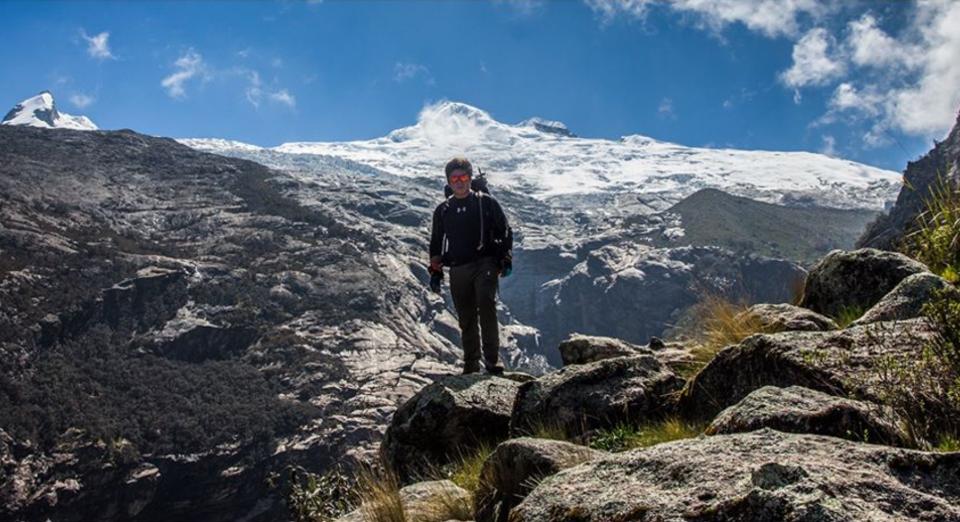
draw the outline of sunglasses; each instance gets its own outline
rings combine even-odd
[[[470,180],[470,175],[468,174],[461,174],[457,175],[452,175],[448,178],[451,183],[456,182],[466,182]]]

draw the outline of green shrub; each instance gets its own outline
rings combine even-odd
[[[897,359],[889,357],[882,359],[879,366],[879,388],[881,399],[895,410],[903,420],[908,434],[916,447],[954,447],[960,436],[960,302],[955,291],[941,290],[923,306],[923,311],[933,334],[925,343],[925,348],[919,360]],[[878,332],[882,342],[882,326],[875,326],[873,331]]]
[[[358,503],[356,496],[357,489],[355,479],[348,475],[342,468],[338,467],[322,475],[311,473],[298,466],[291,466],[286,471],[288,475],[286,499],[291,518],[296,522],[324,522],[333,520],[352,511]]]
[[[837,324],[841,329],[845,328],[858,319],[867,311],[863,306],[851,305],[853,306],[843,306],[840,310],[833,318]]]
[[[607,430],[601,430],[591,437],[589,445],[595,449],[616,452],[639,448],[644,448],[671,441],[695,437],[703,432],[704,426],[700,424],[694,424],[686,422],[680,419],[671,417],[664,420],[638,426],[627,424],[622,424]]]
[[[484,444],[474,450],[462,453],[454,462],[444,468],[445,471],[440,473],[438,478],[447,478],[473,495],[478,487],[482,468],[487,459],[493,451],[493,448]]]
[[[954,185],[942,176],[938,175],[936,182],[930,187],[929,194],[924,200],[924,209],[917,217],[914,230],[905,239],[902,249],[909,255],[924,263],[934,272],[955,283],[960,281],[960,187]]]

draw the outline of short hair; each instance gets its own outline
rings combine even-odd
[[[460,170],[464,171],[472,177],[473,171],[470,161],[462,157],[455,157],[448,162],[445,167],[445,174],[447,178],[456,170]]]

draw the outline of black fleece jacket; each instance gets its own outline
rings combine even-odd
[[[443,265],[455,266],[471,262],[483,257],[495,257],[498,261],[512,254],[513,235],[505,215],[499,203],[490,195],[480,192],[471,192],[467,197],[460,199],[452,196],[438,206],[433,213],[430,247],[430,257],[441,256]]]

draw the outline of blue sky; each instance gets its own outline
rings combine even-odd
[[[569,0],[350,2],[328,0],[321,2],[52,2],[1,2],[6,56],[0,71],[3,101],[8,107],[44,89],[52,90],[62,111],[86,115],[104,129],[130,128],[149,134],[179,137],[220,137],[269,146],[291,141],[336,141],[373,138],[414,123],[424,105],[444,99],[468,103],[490,112],[495,119],[511,124],[533,116],[562,121],[579,136],[612,139],[635,133],[692,146],[818,151],[900,171],[950,130],[960,103],[960,2],[821,2],[817,0]]]

